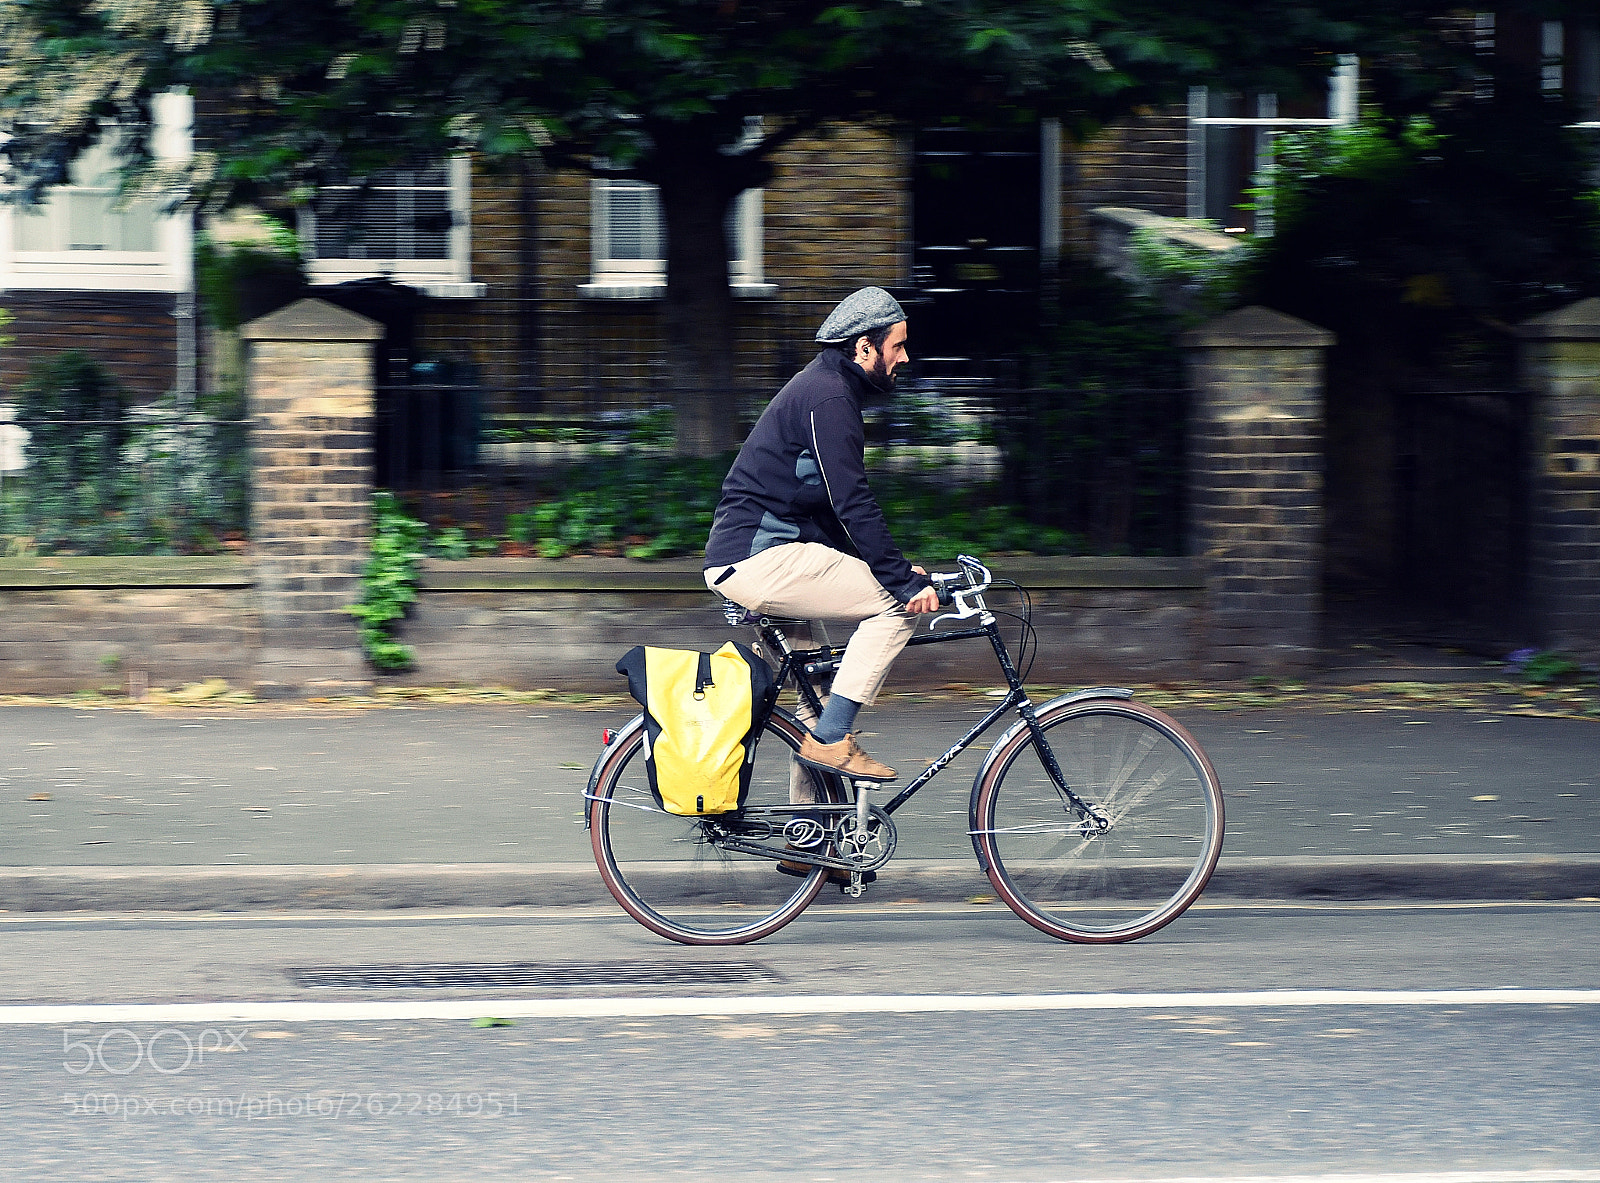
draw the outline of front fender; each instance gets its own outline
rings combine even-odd
[[[1019,732],[1027,728],[1026,719],[1019,719],[991,745],[987,757],[975,777],[969,800],[969,833],[980,868],[987,874],[988,866],[979,839],[978,806],[979,790],[999,755]],[[1057,697],[1033,708],[1036,715],[1041,715],[1056,708],[1088,700],[1107,698],[1126,700],[1133,698],[1133,690],[1116,687],[1092,687]]]

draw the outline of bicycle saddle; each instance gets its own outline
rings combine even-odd
[[[724,598],[721,605],[724,616],[730,625],[758,627],[765,623],[782,626],[787,625],[792,626],[807,623],[799,618],[792,618],[754,612],[731,600]]]

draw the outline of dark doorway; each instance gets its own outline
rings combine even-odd
[[[1340,392],[1330,388],[1328,455],[1328,604],[1331,641],[1382,638],[1456,649],[1481,657],[1502,657],[1530,636],[1527,599],[1529,501],[1530,396],[1519,391],[1413,389],[1388,392],[1381,406],[1340,406]]]
[[[1015,354],[1038,325],[1041,242],[1040,130],[1036,122],[1020,126],[977,130],[957,127],[921,128],[915,139],[913,182],[914,284],[919,305],[914,352],[920,377],[968,377],[986,361]]]
[[[1401,508],[1397,565],[1398,585],[1416,614],[1464,643],[1505,644],[1518,638],[1524,625],[1528,508],[1528,396],[1518,392],[1477,391],[1445,392],[1414,391],[1403,394],[1399,402],[1397,490]]]

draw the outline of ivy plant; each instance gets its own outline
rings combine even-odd
[[[367,659],[379,670],[396,671],[410,668],[414,663],[414,652],[395,638],[400,624],[416,597],[418,565],[423,556],[428,527],[408,515],[393,494],[380,490],[373,496],[373,527],[370,559],[362,574],[362,600],[346,609],[360,624],[361,643]]]

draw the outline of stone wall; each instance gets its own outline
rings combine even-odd
[[[417,669],[385,680],[400,684],[479,684],[617,692],[622,686],[613,664],[633,644],[713,650],[729,638],[749,641],[754,634],[728,626],[703,582],[697,560],[634,565],[621,560],[578,559],[555,562],[486,559],[460,562],[425,562],[420,597],[401,636],[417,653]],[[1181,559],[1015,559],[996,560],[995,570],[1030,587],[1039,648],[1029,680],[1033,685],[1079,685],[1107,681],[1146,681],[1195,677],[1204,649],[1203,583],[1197,564]],[[956,683],[989,686],[1004,684],[989,644],[971,641],[910,649],[895,663],[889,689],[911,689]],[[1015,609],[1016,594],[996,591],[991,606]],[[1005,621],[1007,643],[1017,657],[1016,629]],[[832,639],[841,644],[850,634],[844,627]]]
[[[93,574],[86,560],[38,560],[0,588],[0,689],[72,689],[105,684],[101,662],[131,645],[156,681],[253,669],[262,690],[325,693],[371,685],[345,607],[358,596],[371,490],[371,384],[365,357],[378,326],[310,300],[248,325],[255,460],[252,578],[227,573],[222,583]],[[1332,334],[1266,309],[1246,307],[1191,333],[1190,559],[1005,559],[998,566],[1034,591],[1042,654],[1032,681],[1059,684],[1172,678],[1226,680],[1317,665],[1321,638],[1323,550],[1323,356]],[[709,646],[729,635],[691,560],[656,564],[586,561],[481,560],[428,566],[421,601],[400,638],[418,649],[419,669],[404,680],[602,688],[611,684],[610,664],[632,643]],[[1533,576],[1549,645],[1600,658],[1600,300],[1590,300],[1524,325],[1526,380],[1540,407],[1534,449]],[[897,681],[994,683],[990,656],[974,645],[912,652],[900,665]],[[171,635],[155,625],[169,616]]]
[[[345,609],[359,597],[359,578],[366,561],[373,482],[373,394],[371,350],[383,329],[374,322],[321,301],[307,299],[244,325],[240,335],[249,345],[248,407],[252,422],[251,534],[262,635],[255,686],[261,694],[339,693],[366,688],[367,680],[355,623]]]
[[[1323,350],[1335,340],[1331,333],[1265,308],[1249,306],[1185,335],[1194,395],[1189,424],[1190,550],[1205,566],[1211,672],[1224,680],[1259,671],[1302,669],[1316,664],[1321,639],[1323,552]]]
[[[1530,535],[1530,583],[1535,612],[1545,644],[1600,663],[1600,299],[1593,298],[1522,324],[1524,381],[1537,397],[1531,465],[1534,502]]]
[[[488,559],[459,562],[426,561],[419,600],[400,635],[418,654],[416,670],[377,679],[383,685],[489,685],[614,693],[622,688],[613,663],[634,643],[714,649],[730,637],[749,641],[752,633],[726,625],[693,560],[646,564],[604,559],[564,560]],[[131,559],[63,558],[0,562],[0,693],[62,693],[106,687],[175,686],[220,677],[239,687],[258,685],[272,631],[263,627],[260,586],[248,559],[166,557]],[[1204,652],[1203,582],[1198,564],[1182,559],[1012,559],[997,560],[996,569],[1030,587],[1040,648],[1028,682],[1039,687],[1198,677]],[[989,687],[1002,681],[988,645],[969,641],[909,650],[896,665],[890,689],[933,688],[956,682]],[[328,693],[327,683],[301,687],[308,693]],[[1007,643],[1016,653],[1015,628],[1007,624]],[[1015,605],[999,592],[995,608]]]
[[[105,687],[176,686],[219,676],[238,686],[250,682],[261,640],[250,562],[235,558],[43,558],[0,562],[0,693],[62,693]]]

